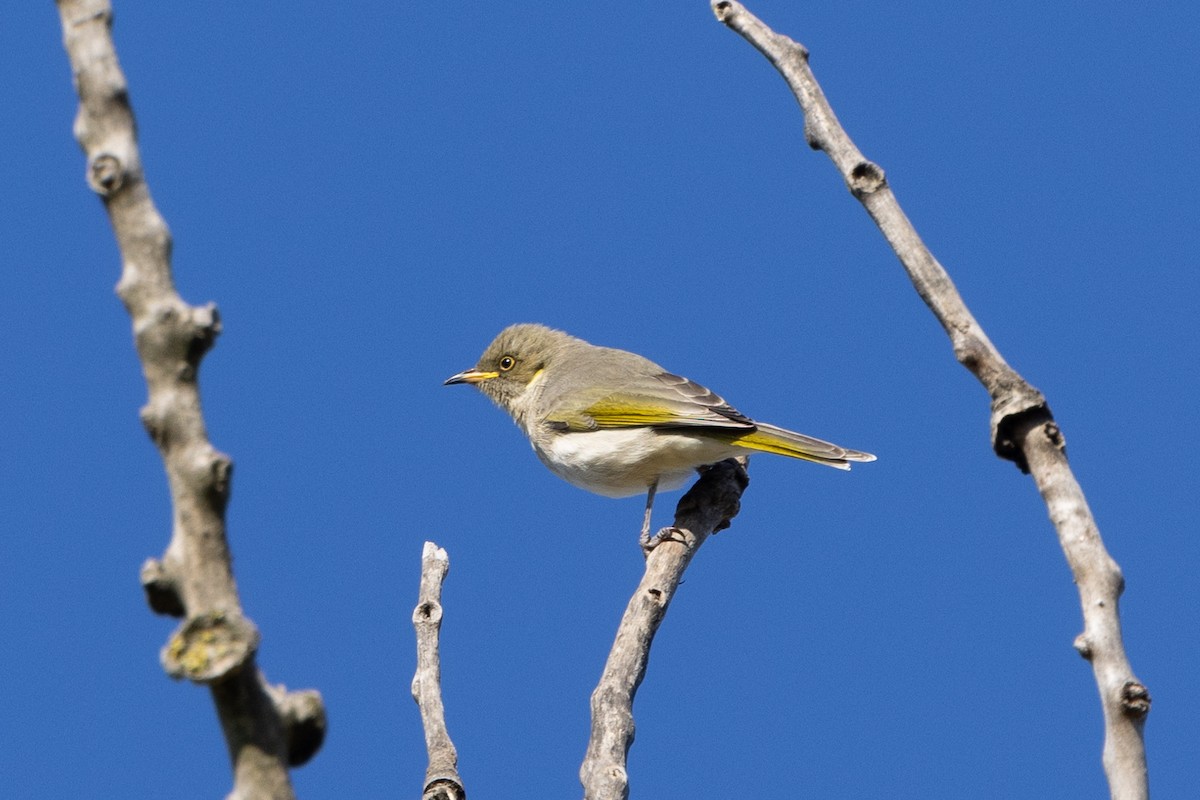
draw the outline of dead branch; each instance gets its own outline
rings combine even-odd
[[[449,568],[448,553],[431,542],[424,542],[419,598],[412,617],[417,642],[417,666],[411,686],[412,695],[420,710],[425,736],[428,761],[422,800],[465,800],[465,789],[457,770],[457,752],[448,732],[441,690],[439,635],[443,609],[440,601],[442,585]]]
[[[807,50],[800,44],[771,30],[735,0],[712,0],[716,18],[750,42],[777,68],[792,90],[804,114],[806,140],[813,149],[822,150],[832,159],[853,195],[862,203],[897,255],[917,291],[949,335],[956,359],[982,382],[991,399],[992,445],[998,456],[1014,461],[1023,472],[1031,473],[1044,500],[1080,594],[1085,627],[1074,646],[1092,664],[1101,699],[1105,721],[1104,765],[1114,800],[1143,800],[1149,795],[1143,729],[1150,702],[1148,691],[1134,675],[1123,648],[1118,607],[1124,583],[1119,567],[1106,551],[1084,495],[1067,462],[1064,438],[1043,396],[1007,364],[966,306],[944,268],[929,251],[898,204],[881,168],[864,157],[842,128],[809,67]]]
[[[629,794],[626,758],[634,737],[633,699],[645,675],[651,644],[686,569],[698,549],[711,534],[727,527],[740,508],[740,497],[749,481],[743,465],[731,459],[710,467],[678,503],[672,534],[664,538],[648,553],[644,576],[627,605],[600,680],[591,697],[592,721],[590,740],[580,774],[586,800],[624,800]]]
[[[225,509],[229,498],[232,460],[209,443],[201,411],[197,375],[201,360],[221,330],[215,305],[189,306],[178,296],[171,277],[171,234],[153,202],[143,172],[126,80],[119,66],[111,35],[112,10],[108,0],[58,0],[64,40],[80,104],[73,131],[87,157],[87,181],[104,203],[120,250],[123,270],[116,289],[131,318],[136,347],[148,388],[148,401],[141,411],[142,422],[161,454],[168,477],[174,515],[172,538],[161,561],[150,559],[141,570],[148,603],[156,612],[185,618],[161,652],[162,663],[170,676],[209,685],[226,738],[235,774],[231,798],[293,798],[287,768],[304,762],[319,748],[325,729],[324,707],[316,691],[288,693],[285,688],[269,685],[254,663],[260,633],[242,612],[233,576],[225,526]]]

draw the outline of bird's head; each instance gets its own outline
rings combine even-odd
[[[510,326],[502,331],[485,350],[474,367],[451,376],[443,384],[472,384],[519,421],[523,423],[527,390],[542,377],[546,369],[552,369],[561,354],[579,340],[565,333],[537,324],[523,323]]]

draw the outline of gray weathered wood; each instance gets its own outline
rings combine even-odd
[[[1082,656],[1091,662],[1101,698],[1105,722],[1104,764],[1113,800],[1144,800],[1149,796],[1143,729],[1151,700],[1145,686],[1134,676],[1122,643],[1118,599],[1125,585],[1119,568],[1105,549],[1096,524],[1068,462],[1063,434],[1054,420],[1044,397],[1005,361],[966,306],[947,273],[920,238],[889,186],[883,170],[863,156],[843,129],[809,67],[807,49],[788,37],[774,32],[735,0],[712,0],[712,7],[718,19],[758,49],[782,74],[802,108],[808,145],[829,155],[854,196],[862,203],[897,255],[917,291],[949,335],[956,359],[977,377],[991,397],[992,449],[1032,476],[1044,500],[1080,594],[1085,629],[1074,644]]]
[[[592,722],[590,739],[580,774],[586,800],[623,800],[629,796],[626,758],[634,736],[633,699],[645,675],[651,645],[685,570],[698,549],[711,534],[727,527],[740,508],[740,499],[748,480],[744,467],[732,458],[709,468],[679,502],[673,527],[659,533],[657,545],[647,554],[645,574],[627,605],[599,682],[591,697]]]
[[[319,747],[325,731],[325,712],[318,692],[293,692],[267,683],[255,664],[260,633],[242,612],[233,575],[225,522],[233,462],[209,443],[201,410],[197,376],[202,357],[213,344],[221,326],[215,305],[190,306],[176,293],[171,274],[171,235],[152,199],[143,172],[125,76],[119,66],[111,34],[112,10],[108,0],[58,0],[64,40],[80,102],[73,130],[87,158],[87,181],[105,205],[123,261],[117,292],[128,311],[149,395],[140,417],[162,456],[169,483],[174,517],[171,540],[161,560],[150,558],[142,568],[142,580],[148,603],[155,612],[184,618],[160,654],[169,675],[209,686],[224,731],[234,770],[234,787],[229,797],[237,799],[293,798],[287,768],[305,762]],[[164,797],[175,790],[163,787]]]
[[[411,686],[412,694],[420,710],[425,736],[428,762],[422,800],[465,800],[465,789],[457,770],[457,752],[448,732],[441,690],[439,635],[443,612],[441,597],[442,586],[449,569],[448,553],[431,542],[424,543],[418,601],[412,616],[417,646],[417,666]]]

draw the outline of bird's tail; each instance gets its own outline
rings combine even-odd
[[[850,462],[870,462],[876,460],[876,455],[842,447],[828,442],[768,424],[755,422],[756,430],[731,437],[731,443],[748,449],[777,454],[818,463],[845,470],[850,470]]]

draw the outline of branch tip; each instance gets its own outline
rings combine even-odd
[[[447,551],[431,541],[426,541],[423,546],[422,555],[422,559],[429,559],[446,562],[448,564],[449,560]]]
[[[411,685],[412,694],[419,708],[425,735],[428,763],[422,800],[462,800],[466,795],[457,770],[457,754],[447,728],[440,681],[441,669],[439,646],[439,632],[443,611],[440,599],[443,581],[448,571],[449,559],[446,551],[427,541],[423,545],[418,602],[413,611],[412,619],[416,635],[417,664]]]

